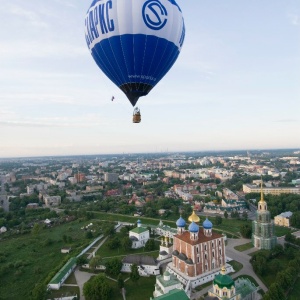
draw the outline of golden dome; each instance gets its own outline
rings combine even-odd
[[[226,274],[226,267],[223,265],[221,269],[221,274],[224,275]]]
[[[191,216],[189,216],[188,221],[192,223],[193,222],[195,222],[196,223],[200,221],[200,219],[196,214],[194,210]]]

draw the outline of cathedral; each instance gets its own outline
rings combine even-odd
[[[256,213],[256,219],[252,223],[252,242],[254,246],[259,249],[265,249],[269,250],[273,248],[277,243],[277,238],[274,234],[274,224],[271,218],[270,212],[267,209],[267,204],[263,197],[263,193],[262,182],[261,183],[261,198],[258,204],[258,209]]]
[[[187,289],[193,288],[204,283],[214,279],[214,275],[218,273],[222,266],[226,264],[225,246],[224,235],[212,231],[213,224],[207,218],[202,224],[202,229],[199,224],[200,218],[193,212],[191,216],[188,219],[189,223],[188,230],[185,229],[186,225],[185,220],[181,217],[176,221],[177,230],[177,234],[173,236],[173,245],[172,260],[167,269],[170,273],[175,274],[180,281],[186,286],[186,292],[188,293]],[[231,266],[227,264],[227,272],[232,271]]]

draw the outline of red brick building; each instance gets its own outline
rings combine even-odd
[[[202,223],[203,227],[202,228],[197,224],[200,220],[198,216],[194,213],[188,218],[191,222],[187,231],[185,228],[186,223],[182,217],[176,222],[178,234],[173,237],[173,242],[172,265],[174,269],[179,271],[189,277],[195,277],[211,271],[218,270],[226,263],[224,237],[220,234],[212,232],[212,223],[207,219]]]

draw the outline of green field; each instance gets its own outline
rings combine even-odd
[[[250,242],[242,245],[236,246],[235,245],[234,249],[241,252],[245,251],[249,249],[253,248],[253,246],[252,242]]]
[[[39,233],[35,235],[29,234],[17,236],[4,240],[0,241],[0,251],[3,258],[0,263],[0,294],[3,299],[10,300],[28,300],[30,293],[33,289],[36,283],[45,283],[49,281],[66,261],[84,248],[92,241],[85,238],[85,231],[80,228],[90,222],[83,222],[75,221],[55,227],[43,230]],[[61,254],[60,249],[65,246],[70,246],[74,250],[69,254]],[[69,237],[69,244],[63,241],[63,235]]]
[[[233,268],[235,271],[235,273],[239,271],[243,268],[243,265],[240,263],[234,260],[233,260],[229,262],[228,262]]]
[[[275,226],[274,228],[274,232],[277,237],[279,237],[283,236],[292,231],[290,228],[279,226]]]

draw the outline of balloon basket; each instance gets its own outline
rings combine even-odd
[[[133,123],[140,123],[141,121],[141,116],[140,111],[138,107],[136,107],[133,112]]]

